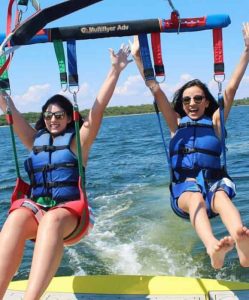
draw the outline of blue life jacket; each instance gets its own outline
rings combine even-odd
[[[58,203],[68,201],[80,199],[80,192],[78,186],[79,175],[78,166],[78,161],[76,156],[70,149],[70,145],[75,133],[74,129],[68,129],[63,134],[53,138],[47,130],[43,129],[38,132],[35,139],[32,151],[29,156],[29,157],[25,162],[25,169],[29,176],[32,189],[31,194],[31,198],[35,201],[40,197],[50,197]]]
[[[211,118],[204,116],[198,120],[193,120],[187,116],[184,116],[181,120],[177,130],[170,142],[169,147],[169,151],[171,166],[173,173],[173,182],[184,182],[187,177],[196,178],[201,170],[205,170],[205,179],[217,179],[222,177],[222,171],[220,155],[222,151],[221,142],[217,136],[216,136]]]

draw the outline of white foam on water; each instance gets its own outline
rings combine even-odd
[[[73,266],[74,266],[74,275],[78,276],[85,275],[86,275],[86,273],[82,267],[82,258],[78,253],[76,249],[77,248],[67,247],[65,248],[66,252],[69,258],[69,264]]]
[[[180,232],[183,237],[185,234],[175,223],[177,218],[174,214],[170,214],[170,218],[164,214],[166,204],[161,205],[159,199],[166,196],[164,191],[162,194],[162,189],[152,189],[150,190],[133,186],[129,191],[119,192],[118,194],[101,196],[96,199],[98,205],[94,229],[85,241],[89,246],[94,247],[96,254],[104,264],[108,265],[110,272],[121,274],[139,275],[163,275],[186,276],[195,276],[198,272],[198,265],[192,257],[189,251],[185,254],[181,244],[174,248],[174,240],[181,239]],[[173,228],[169,228],[169,224],[173,225]],[[170,210],[168,203],[166,209]],[[162,237],[165,237],[161,243]],[[180,229],[179,231],[173,232]]]
[[[138,261],[138,256],[136,252],[135,248],[133,244],[121,244],[113,245],[110,247],[102,243],[98,243],[98,246],[101,246],[101,254],[100,254],[102,258],[112,262],[110,268],[113,273],[122,274],[128,274],[133,275],[140,274],[141,266],[141,265]]]

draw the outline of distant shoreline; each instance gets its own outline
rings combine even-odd
[[[123,106],[107,107],[104,114],[104,117],[111,117],[128,116],[133,115],[148,114],[155,113],[154,105],[150,104],[143,104],[145,105],[133,106]],[[28,113],[23,113],[24,118],[30,123],[35,123],[38,119],[40,112],[30,112]],[[234,101],[233,106],[233,107],[242,106],[248,106],[249,104],[249,100],[247,97],[246,99],[236,100]],[[6,126],[6,120],[4,115],[0,115],[0,126]],[[87,116],[89,111],[89,109],[87,109],[79,112],[83,115],[81,116]]]

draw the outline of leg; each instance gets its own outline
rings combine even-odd
[[[218,269],[222,267],[224,263],[225,255],[234,248],[234,243],[231,237],[225,237],[219,241],[215,237],[213,233],[209,219],[206,211],[206,207],[205,202],[201,193],[197,192],[184,192],[180,197],[178,201],[179,207],[186,212],[189,213],[191,222],[196,231],[206,248],[207,252],[210,257],[212,266],[216,269]]]
[[[28,239],[34,238],[36,234],[37,228],[37,223],[34,218],[33,213],[29,209],[25,208],[19,208],[12,212],[8,217],[2,229],[0,236],[0,296],[1,300],[7,288],[9,283],[13,277],[19,266],[22,260],[25,242]]]
[[[57,208],[46,213],[43,217],[39,225],[33,257],[30,274],[28,286],[24,299],[27,300],[31,300],[40,299],[56,272],[60,264],[64,249],[63,238],[65,237],[73,231],[77,225],[78,220],[76,216],[72,214],[69,210],[62,208]]]
[[[243,225],[240,215],[237,209],[234,205],[231,200],[224,191],[216,191],[212,204],[212,208],[215,212],[219,213],[222,221],[231,235],[235,242],[238,254],[240,260],[240,264],[245,267],[249,267],[249,229]]]

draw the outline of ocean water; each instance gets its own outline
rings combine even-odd
[[[98,136],[92,148],[87,169],[87,195],[95,215],[95,226],[89,235],[83,239],[75,246],[67,247],[60,267],[56,276],[71,275],[128,274],[133,275],[165,275],[201,277],[240,281],[248,281],[249,275],[249,269],[241,268],[235,250],[229,253],[222,269],[217,271],[212,268],[208,257],[202,244],[189,223],[176,216],[170,208],[169,196],[169,174],[166,157],[159,129],[157,118],[154,114],[105,118]],[[228,169],[237,186],[237,195],[234,202],[241,213],[244,223],[249,226],[249,203],[248,199],[249,181],[249,121],[247,117],[249,113],[249,106],[233,107],[226,126],[228,131],[227,148]],[[10,136],[8,127],[0,127],[0,161],[1,165],[0,180],[0,225],[2,225],[7,215],[11,193],[16,177]],[[28,240],[22,264],[14,279],[27,279],[32,257],[33,243]],[[23,178],[27,179],[23,167],[23,162],[28,153],[17,139],[17,148],[19,164]],[[220,238],[227,234],[226,230],[218,217],[211,221],[215,235]],[[169,139],[167,127],[165,127],[165,139]]]

